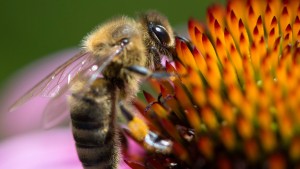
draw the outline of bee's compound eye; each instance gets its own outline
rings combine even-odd
[[[127,45],[130,41],[128,38],[124,38],[122,39],[121,40],[121,45],[123,46]]]
[[[151,28],[151,30],[160,42],[162,44],[168,44],[170,42],[170,38],[168,33],[167,32],[167,31],[163,26],[159,25],[153,25],[149,28]]]

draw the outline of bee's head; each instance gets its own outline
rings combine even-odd
[[[138,25],[134,20],[127,17],[120,17],[110,21],[103,25],[98,28],[88,36],[84,42],[84,46],[88,52],[92,52],[95,55],[100,57],[110,55],[114,53],[118,49],[122,48],[122,52],[120,54],[119,60],[125,64],[132,64],[129,62],[134,62],[135,60],[139,60],[144,57],[139,55],[145,55],[145,49],[143,43],[143,38],[138,26]],[[142,64],[137,64],[140,65]]]
[[[156,69],[158,65],[160,65],[161,56],[164,55],[172,59],[172,55],[174,54],[175,48],[175,39],[173,31],[169,22],[167,18],[163,15],[156,11],[149,11],[141,15],[140,21],[142,29],[144,33],[143,38],[144,36],[144,41],[148,51],[148,58],[149,64],[154,64],[154,68]]]

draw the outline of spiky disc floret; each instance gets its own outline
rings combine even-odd
[[[155,156],[159,160],[174,159],[173,163],[188,168],[218,168],[222,169],[241,168],[274,168],[279,169],[300,167],[300,48],[299,44],[300,36],[300,2],[296,0],[283,1],[279,0],[232,0],[227,2],[227,7],[215,5],[208,9],[207,20],[207,29],[195,20],[190,20],[188,25],[190,37],[195,48],[191,51],[185,43],[178,40],[176,46],[178,57],[173,67],[170,63],[165,64],[167,71],[176,73],[180,76],[167,82],[155,84],[161,96],[159,100],[147,93],[145,95],[149,105],[147,109],[140,108],[154,131],[174,142],[172,154]]]

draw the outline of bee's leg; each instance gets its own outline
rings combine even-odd
[[[148,69],[145,67],[136,65],[132,65],[132,66],[125,67],[126,70],[140,75],[143,76],[156,79],[167,79],[171,77],[175,77],[178,75],[171,73],[169,73],[165,71],[152,71]]]
[[[145,146],[145,148],[149,150],[157,153],[168,154],[172,151],[173,147],[173,143],[171,140],[162,138],[157,134],[150,130],[144,120],[136,116],[133,116],[125,107],[122,101],[120,102],[119,103],[120,109],[122,113],[128,121],[128,124],[127,124],[129,132],[130,135],[140,142],[143,142],[143,146]]]
[[[129,133],[129,134],[137,140],[139,141],[143,141],[147,134],[148,134],[149,130],[149,129],[146,123],[140,118],[131,114],[129,111],[124,105],[122,101],[120,101],[119,104],[120,110],[122,114],[126,119],[127,121],[127,125]]]
[[[161,55],[156,47],[152,46],[149,50],[151,51],[149,51],[150,55],[150,58],[152,58],[152,65],[151,65],[153,70],[164,70],[164,68],[161,63]]]
[[[152,46],[149,50],[151,61],[152,59],[150,66],[152,66],[154,70],[165,70],[165,68],[162,63],[161,60],[162,59],[161,56],[165,55],[161,53],[160,53],[158,49],[154,46]],[[185,43],[191,52],[194,50],[194,47],[191,41],[188,39],[182,36],[176,35],[175,37],[176,39]],[[168,49],[169,53],[167,54],[166,55],[168,59],[175,60],[175,59],[179,60],[177,55],[176,50],[175,48],[172,48]]]

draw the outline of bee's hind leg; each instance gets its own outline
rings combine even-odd
[[[143,146],[148,150],[154,152],[162,154],[170,154],[173,149],[173,142],[169,139],[163,138],[156,133],[150,130],[144,120],[137,116],[133,116],[129,111],[124,105],[122,101],[121,102],[120,100],[119,105],[121,112],[125,117],[128,121],[127,125],[128,129],[124,129],[125,132],[130,135],[139,142],[143,142]]]
[[[120,111],[124,118],[126,119],[127,123],[127,128],[124,128],[127,134],[129,134],[135,139],[139,141],[143,141],[147,134],[148,134],[149,130],[149,129],[146,123],[141,118],[137,116],[132,114],[129,109],[128,110],[122,101],[120,101],[119,104]]]

